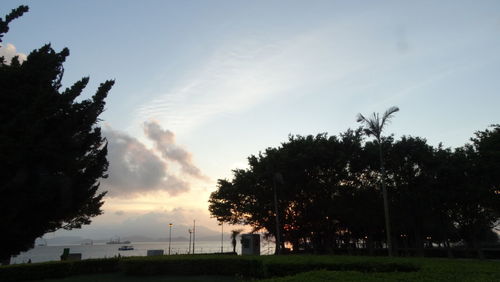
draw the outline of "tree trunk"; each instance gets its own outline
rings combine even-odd
[[[473,234],[473,246],[477,253],[477,255],[480,260],[484,260],[485,259],[484,254],[482,250],[479,242],[477,238],[476,234]]]
[[[448,258],[452,258],[454,257],[452,251],[451,246],[450,248],[450,243],[448,238],[446,238],[445,245],[447,252],[447,254]]]
[[[375,255],[374,254],[374,244],[373,239],[371,234],[370,233],[367,237],[367,242],[368,254],[371,256]]]
[[[453,258],[453,254],[450,245],[448,233],[448,229],[444,219],[443,220],[443,216],[440,217],[441,225],[441,234],[443,239],[444,237],[444,241],[443,244],[445,249],[446,249],[448,259],[449,258]]]
[[[381,183],[383,196],[384,208],[385,222],[387,243],[388,253],[389,257],[393,256],[392,243],[391,232],[389,214],[389,207],[387,191],[385,184],[385,171],[382,150],[382,146],[380,138],[378,141],[379,145],[379,153],[381,169]]]
[[[420,257],[424,257],[424,242],[423,238],[422,225],[420,220],[416,219],[414,221],[414,229],[415,241],[416,255]]]
[[[423,257],[424,255],[424,243],[421,232],[418,231],[418,228],[416,228],[415,231],[414,236],[415,234],[415,241],[416,255],[420,257]]]
[[[281,240],[280,227],[279,210],[278,205],[277,192],[276,177],[273,177],[274,195],[274,200],[275,216],[276,230],[275,239],[276,237],[275,255],[277,255],[281,254],[282,244]]]
[[[5,259],[4,259],[0,261],[0,264],[3,265],[10,265],[10,261],[11,259],[10,257]]]

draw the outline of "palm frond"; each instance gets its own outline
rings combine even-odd
[[[371,135],[375,137],[379,140],[382,133],[383,128],[386,122],[389,122],[390,119],[395,112],[399,111],[398,107],[393,106],[388,109],[383,115],[381,119],[379,113],[374,113],[368,118],[359,113],[357,116],[357,122],[360,122],[364,124],[364,133],[369,136]]]
[[[399,111],[399,108],[395,106],[391,107],[387,110],[386,111],[383,116],[381,124],[382,128],[383,127],[385,123],[390,121],[390,119],[394,113],[395,113]]]
[[[369,136],[372,135],[376,137],[378,136],[377,131],[379,127],[378,122],[378,117],[374,112],[370,118],[367,118],[360,113],[357,116],[357,122],[363,123],[364,125],[364,133]]]
[[[370,136],[376,136],[376,133],[373,131],[367,128],[364,128],[363,131],[365,134],[365,135]]]
[[[368,122],[366,118],[360,113],[358,113],[358,115],[356,117],[356,121],[359,122],[363,122],[367,123]]]

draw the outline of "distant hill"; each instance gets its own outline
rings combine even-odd
[[[77,236],[58,236],[60,237],[47,238],[43,238],[43,239],[39,238],[35,240],[35,245],[45,245],[43,244],[52,245],[76,245],[80,244],[85,241],[89,241],[89,239],[84,238]]]
[[[121,241],[142,242],[168,242],[168,228],[162,227],[142,230],[140,231],[135,228],[103,228],[97,229],[92,232],[87,232],[82,236],[54,236],[52,233],[36,240],[35,245],[45,244],[50,245],[75,245],[86,244],[90,242],[99,244],[108,242],[112,239],[116,239],[119,237]],[[220,241],[221,235],[219,232],[210,229],[203,226],[196,226],[196,241]],[[172,242],[184,242],[189,240],[188,226],[180,225],[172,227]],[[230,233],[224,233],[224,238],[230,239]]]

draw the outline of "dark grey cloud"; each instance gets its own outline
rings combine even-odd
[[[206,175],[203,175],[201,171],[198,167],[194,165],[192,158],[192,154],[184,149],[177,145],[175,139],[175,134],[169,130],[163,130],[160,125],[156,122],[152,121],[153,122],[144,122],[144,133],[149,139],[153,141],[156,150],[161,153],[162,157],[167,160],[177,162],[181,167],[182,172],[187,175],[201,179],[207,179]]]
[[[103,180],[101,185],[103,190],[107,190],[110,197],[121,197],[132,196],[136,194],[155,191],[165,191],[173,196],[189,190],[188,183],[178,178],[174,175],[168,172],[166,162],[160,157],[138,140],[130,136],[125,133],[114,130],[107,126],[102,132],[108,141],[108,155],[109,167],[108,171],[109,177]]]

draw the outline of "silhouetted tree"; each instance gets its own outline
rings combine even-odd
[[[65,90],[60,91],[63,74],[63,64],[70,51],[66,48],[59,52],[54,51],[48,43],[39,49],[32,51],[24,62],[20,62],[16,56],[10,62],[0,61],[0,180],[0,215],[1,237],[0,260],[6,261],[12,256],[32,247],[35,239],[46,233],[62,228],[67,229],[78,228],[91,222],[91,218],[102,213],[101,208],[105,192],[98,192],[100,178],[106,177],[108,163],[106,159],[107,144],[98,125],[98,116],[104,111],[105,99],[114,82],[109,80],[101,84],[96,93],[89,99],[76,101],[90,79],[84,78]],[[26,6],[21,6],[6,16],[6,20],[0,20],[0,38],[8,29],[8,23],[28,10]]]
[[[283,143],[279,148],[269,148],[257,156],[248,157],[249,169],[233,171],[234,177],[232,181],[219,180],[217,190],[211,194],[209,201],[209,212],[220,221],[250,225],[256,230],[264,229],[276,237],[275,213],[273,202],[273,172],[278,171],[283,175],[284,184],[277,186],[279,210],[284,240],[292,244],[295,250],[302,246],[321,252],[336,247],[340,240],[336,234],[343,225],[339,222],[344,220],[347,201],[342,198],[355,188],[358,172],[363,166],[358,163],[363,160],[360,131],[349,131],[339,137],[322,134],[315,136],[290,136],[288,142]]]
[[[268,148],[263,152],[248,158],[250,168],[234,170],[232,180],[219,180],[216,191],[211,194],[209,201],[209,212],[220,221],[250,225],[256,230],[264,229],[272,236],[276,236],[275,213],[273,202],[273,172],[280,171],[285,182],[277,187],[280,217],[283,225],[282,229],[283,239],[295,249],[316,252],[329,252],[341,248],[350,251],[361,243],[372,252],[384,242],[384,210],[379,206],[382,201],[380,167],[380,146],[384,148],[387,171],[384,179],[393,213],[394,233],[398,235],[393,242],[407,250],[416,249],[421,256],[425,247],[431,247],[432,243],[443,244],[450,250],[450,243],[462,240],[471,246],[477,246],[479,242],[495,239],[490,230],[500,218],[500,183],[498,173],[500,162],[500,129],[496,126],[492,129],[477,132],[472,144],[454,150],[429,146],[423,138],[405,136],[396,141],[389,137],[363,143],[361,130],[349,130],[337,137],[320,134],[316,136],[291,136],[277,148]]]
[[[457,205],[455,210],[454,217],[456,223],[461,237],[468,245],[473,247],[478,250],[479,257],[483,257],[480,248],[480,241],[485,240],[489,235],[488,233],[497,222],[500,217],[500,177],[499,173],[500,169],[500,125],[495,125],[490,129],[476,132],[475,137],[471,138],[472,144],[467,144],[461,148],[457,148],[454,154],[454,162],[455,172],[451,181],[456,184],[456,188],[453,200]]]
[[[448,257],[452,256],[450,242],[457,242],[460,240],[454,217],[457,206],[454,199],[457,192],[458,183],[456,182],[457,178],[455,176],[459,172],[455,163],[455,156],[453,151],[449,148],[443,148],[442,144],[439,144],[438,148],[435,149],[434,154],[434,160],[436,164],[435,169],[435,174],[433,184],[432,198],[433,214],[436,217],[434,223],[438,224],[437,228],[434,228],[434,232],[432,236],[438,242],[444,244],[448,252]]]
[[[392,256],[391,226],[390,223],[389,206],[388,199],[387,190],[385,186],[385,173],[383,153],[382,146],[382,134],[384,127],[390,120],[395,112],[399,111],[399,108],[395,107],[391,107],[380,117],[378,113],[373,113],[371,118],[365,118],[362,114],[358,114],[357,121],[363,123],[365,127],[364,129],[365,133],[369,136],[374,136],[376,140],[379,145],[380,167],[381,177],[381,182],[383,197],[384,207],[384,211],[386,227],[386,233],[388,249],[389,256]]]
[[[421,138],[403,136],[400,140],[396,141],[388,150],[387,159],[387,172],[390,183],[391,191],[391,197],[393,205],[393,230],[396,238],[400,237],[412,241],[402,242],[404,247],[407,242],[410,247],[417,248],[418,254],[423,256],[424,242],[424,238],[432,237],[432,224],[435,219],[433,206],[436,187],[432,185],[435,179],[435,172],[434,150],[432,146],[426,144],[426,140]]]

